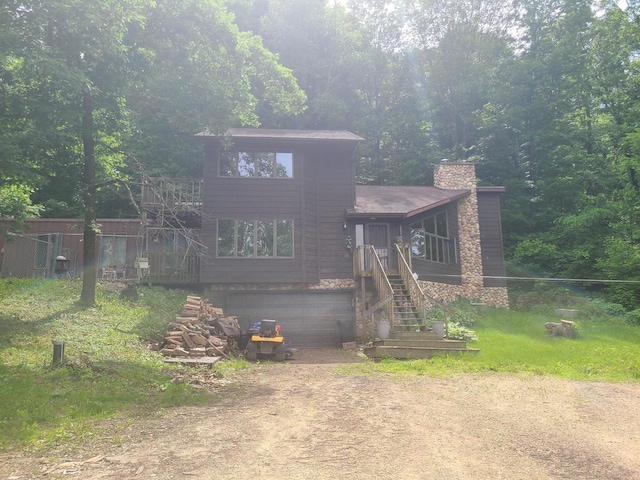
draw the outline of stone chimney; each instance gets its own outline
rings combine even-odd
[[[477,180],[475,172],[475,164],[468,162],[450,162],[444,159],[440,164],[436,166],[434,174],[434,186],[445,190],[470,190],[470,195],[458,201],[459,255],[462,279],[462,288],[464,296],[471,299],[483,297],[483,274],[476,186]]]

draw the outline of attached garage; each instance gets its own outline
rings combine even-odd
[[[242,329],[248,329],[254,322],[263,319],[274,319],[281,325],[286,344],[293,347],[339,347],[343,341],[353,340],[354,319],[353,292],[231,292],[226,295],[225,312],[237,316]]]

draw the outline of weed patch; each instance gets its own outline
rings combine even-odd
[[[124,301],[119,298],[120,287],[116,285],[98,285],[96,307],[82,308],[76,304],[82,282],[69,281],[7,279],[0,281],[0,326],[3,332],[0,345],[0,450],[23,446],[37,448],[55,443],[81,440],[94,433],[96,420],[132,415],[147,415],[164,408],[188,404],[200,404],[211,400],[206,393],[179,382],[172,382],[171,367],[167,367],[159,356],[145,348],[149,340],[164,333],[168,324],[181,309],[186,292],[155,287],[141,287],[139,299],[134,302]],[[59,368],[52,368],[52,340],[65,341],[65,363]]]

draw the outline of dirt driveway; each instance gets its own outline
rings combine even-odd
[[[183,408],[119,429],[116,438],[103,438],[72,452],[49,452],[44,459],[26,456],[0,457],[0,479],[176,479],[180,478],[253,480],[257,478],[284,479],[481,479],[568,479],[621,480],[640,479],[640,384],[587,383],[521,375],[469,374],[440,378],[422,376],[348,375],[338,372],[344,362],[362,361],[350,352],[319,350],[296,353],[297,359],[283,364],[262,364],[239,374],[233,384],[217,388],[228,393],[221,402],[211,407]]]

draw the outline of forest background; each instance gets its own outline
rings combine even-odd
[[[357,175],[360,184],[425,185],[431,183],[433,166],[442,159],[476,161],[478,176],[483,185],[505,185],[502,201],[506,254],[511,275],[640,280],[640,2],[569,0],[357,0],[0,0],[0,217],[84,217],[90,230],[96,217],[137,217],[124,185],[139,185],[142,174],[184,177],[201,177],[202,151],[192,135],[204,130],[220,133],[232,126],[303,129],[348,129],[367,139],[360,148]],[[627,284],[593,284],[589,286],[630,310],[640,308],[640,288]]]

